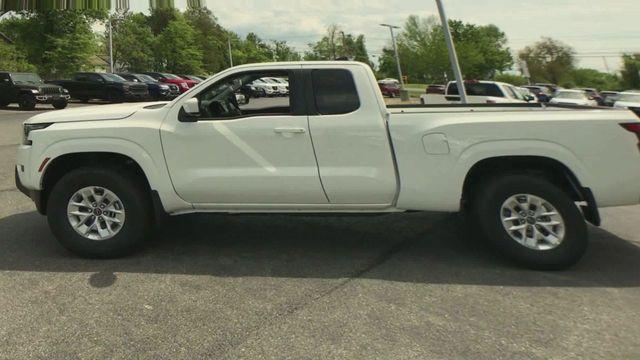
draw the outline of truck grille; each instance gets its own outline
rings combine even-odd
[[[42,94],[47,95],[56,95],[61,94],[61,89],[57,87],[44,87],[40,89]]]
[[[134,85],[130,86],[130,92],[134,94],[147,94],[148,92],[148,87],[145,85]]]

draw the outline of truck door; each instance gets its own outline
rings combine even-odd
[[[308,86],[307,91],[310,114],[309,120],[311,133],[323,185],[331,204],[349,204],[392,205],[395,199],[398,189],[395,166],[383,112],[378,101],[378,91],[376,83],[372,81],[373,75],[363,66],[346,66],[342,69],[337,69],[333,66],[321,66],[305,65]]]
[[[179,108],[172,111],[162,126],[161,135],[166,160],[176,192],[183,199],[199,208],[215,208],[234,205],[258,206],[263,205],[277,205],[306,204],[327,205],[328,201],[322,188],[311,141],[303,93],[299,79],[299,71],[279,70],[262,70],[236,73],[212,84],[190,96],[197,100],[199,112],[196,122],[185,122],[185,111]],[[290,83],[290,94],[274,97],[259,97],[252,84],[256,80],[265,77],[279,77]]]

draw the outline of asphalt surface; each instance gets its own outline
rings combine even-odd
[[[217,216],[196,215],[171,219],[157,234],[143,253],[115,261],[90,261],[74,257],[59,246],[47,227],[46,219],[36,214],[28,199],[15,190],[13,182],[14,147],[20,140],[21,122],[33,114],[0,109],[0,358],[13,359],[36,358],[59,359],[87,358],[214,359],[270,358],[487,359],[631,359],[640,357],[640,207],[604,210],[604,229],[591,229],[592,244],[584,261],[570,271],[551,273],[525,271],[501,259],[475,240],[472,231],[463,231],[457,215],[412,214],[371,217]]]

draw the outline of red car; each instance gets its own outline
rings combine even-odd
[[[378,84],[381,91],[383,95],[391,98],[395,98],[400,96],[401,88],[399,83],[395,82],[393,82],[379,81]]]
[[[150,76],[160,82],[177,85],[179,88],[181,93],[185,93],[187,91],[191,88],[197,85],[197,82],[181,78],[173,74],[152,72],[148,72],[143,74],[145,74]]]

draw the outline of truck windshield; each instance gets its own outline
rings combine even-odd
[[[136,74],[135,76],[139,79],[144,82],[152,83],[156,83],[159,82],[150,76],[143,74]]]
[[[116,82],[125,82],[127,81],[123,78],[117,75],[108,73],[101,74],[106,80]]]
[[[474,96],[497,97],[504,97],[504,95],[498,86],[498,85],[491,83],[465,83],[466,90],[467,96]],[[458,87],[456,83],[450,83],[448,91],[448,95],[459,95]]]
[[[10,75],[14,83],[19,84],[39,84],[43,83],[43,81],[37,74],[27,73],[15,73]]]

